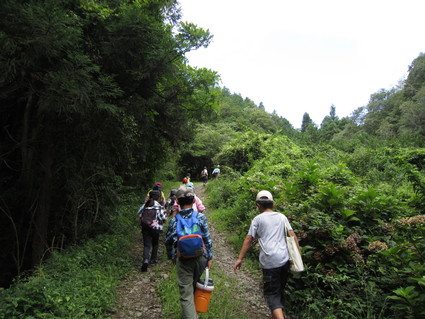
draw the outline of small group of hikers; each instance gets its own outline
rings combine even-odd
[[[193,184],[185,179],[182,184],[177,190],[170,191],[170,197],[166,202],[161,191],[150,190],[146,203],[139,210],[139,217],[143,219],[141,211],[152,209],[156,211],[156,220],[150,229],[142,224],[142,228],[144,244],[142,271],[146,271],[149,264],[154,264],[158,261],[157,256],[159,237],[168,215],[172,217],[169,221],[165,237],[165,245],[167,249],[167,257],[173,261],[176,266],[178,284],[184,319],[191,319],[198,318],[194,301],[194,294],[197,282],[206,268],[212,269],[213,251],[206,215],[202,213],[205,209],[201,201],[195,194]],[[243,260],[254,239],[258,240],[260,247],[259,263],[263,271],[263,291],[266,302],[272,314],[272,318],[281,319],[285,318],[284,307],[284,290],[288,278],[290,262],[285,236],[285,227],[287,227],[290,234],[299,242],[286,216],[273,210],[274,202],[272,194],[268,191],[260,191],[256,197],[256,203],[259,213],[251,222],[249,230],[233,268],[235,273],[242,266]],[[172,205],[172,209],[168,210],[158,202],[163,200],[167,208]],[[152,247],[152,252],[149,259],[149,251]]]
[[[204,167],[200,174],[200,180],[202,181],[203,185],[206,185],[208,181],[209,175],[208,170],[206,166],[204,166]],[[215,178],[219,177],[220,173],[220,167],[219,165],[211,172],[211,176],[214,178]]]
[[[174,189],[170,190],[170,195],[168,199],[166,199],[162,190],[162,184],[158,182],[154,184],[153,188],[148,193],[145,199],[145,203],[139,208],[138,213],[141,223],[142,234],[144,246],[143,253],[143,260],[141,268],[143,272],[147,271],[149,265],[155,265],[158,261],[158,250],[160,235],[163,231],[163,226],[169,216],[173,218],[183,209],[178,199],[178,190]],[[190,188],[193,192],[193,203],[191,206],[193,210],[201,213],[206,209],[202,202],[194,193],[194,187],[193,183],[189,182],[190,176],[187,175],[183,180],[179,190],[183,188]]]

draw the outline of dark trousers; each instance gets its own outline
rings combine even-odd
[[[263,278],[264,284],[263,288],[265,300],[269,307],[271,311],[278,308],[284,308],[284,291],[287,281],[289,273],[289,262],[281,267],[272,269],[263,269]]]
[[[157,260],[160,232],[160,231],[152,229],[153,228],[142,228],[143,241],[144,245],[143,256],[143,261],[148,260]],[[149,257],[150,254],[150,259]]]

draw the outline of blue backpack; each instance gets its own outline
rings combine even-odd
[[[177,244],[177,255],[182,258],[194,258],[203,255],[205,250],[204,243],[202,238],[202,234],[203,234],[201,229],[197,211],[193,211],[192,216],[186,219],[179,214],[176,215],[177,220],[177,224],[176,226],[178,239]]]

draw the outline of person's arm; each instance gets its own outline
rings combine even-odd
[[[236,270],[241,268],[242,263],[243,259],[250,248],[253,240],[254,239],[251,235],[247,235],[244,241],[238,258],[234,266],[234,271],[236,274]]]
[[[195,195],[195,200],[196,210],[199,212],[203,212],[205,209],[205,207],[200,199],[196,196]]]
[[[204,257],[207,259],[207,266],[210,270],[211,269],[213,256],[212,241],[210,235],[209,229],[206,217],[203,213],[199,215],[200,226],[202,233],[202,238],[204,243],[205,249]]]
[[[211,269],[212,265],[212,259],[209,259],[207,262],[207,268]]]
[[[177,239],[176,228],[176,221],[175,217],[170,220],[166,233],[165,240],[164,240],[167,252],[167,258],[175,261],[176,257],[175,253],[174,244],[175,243]]]

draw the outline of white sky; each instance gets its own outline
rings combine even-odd
[[[389,89],[395,86],[406,76],[408,67],[420,52],[425,52],[425,0],[419,0],[271,0],[180,0],[182,11],[182,21],[191,22],[213,34],[213,41],[208,48],[202,48],[187,54],[190,65],[212,69],[220,74],[223,87],[252,100],[258,105],[261,101],[269,112],[275,111],[287,119],[297,128],[301,127],[302,115],[307,112],[316,124],[320,125],[324,117],[328,115],[332,104],[336,106],[336,112],[339,117],[349,116],[358,107],[367,105],[370,95],[383,88]]]

